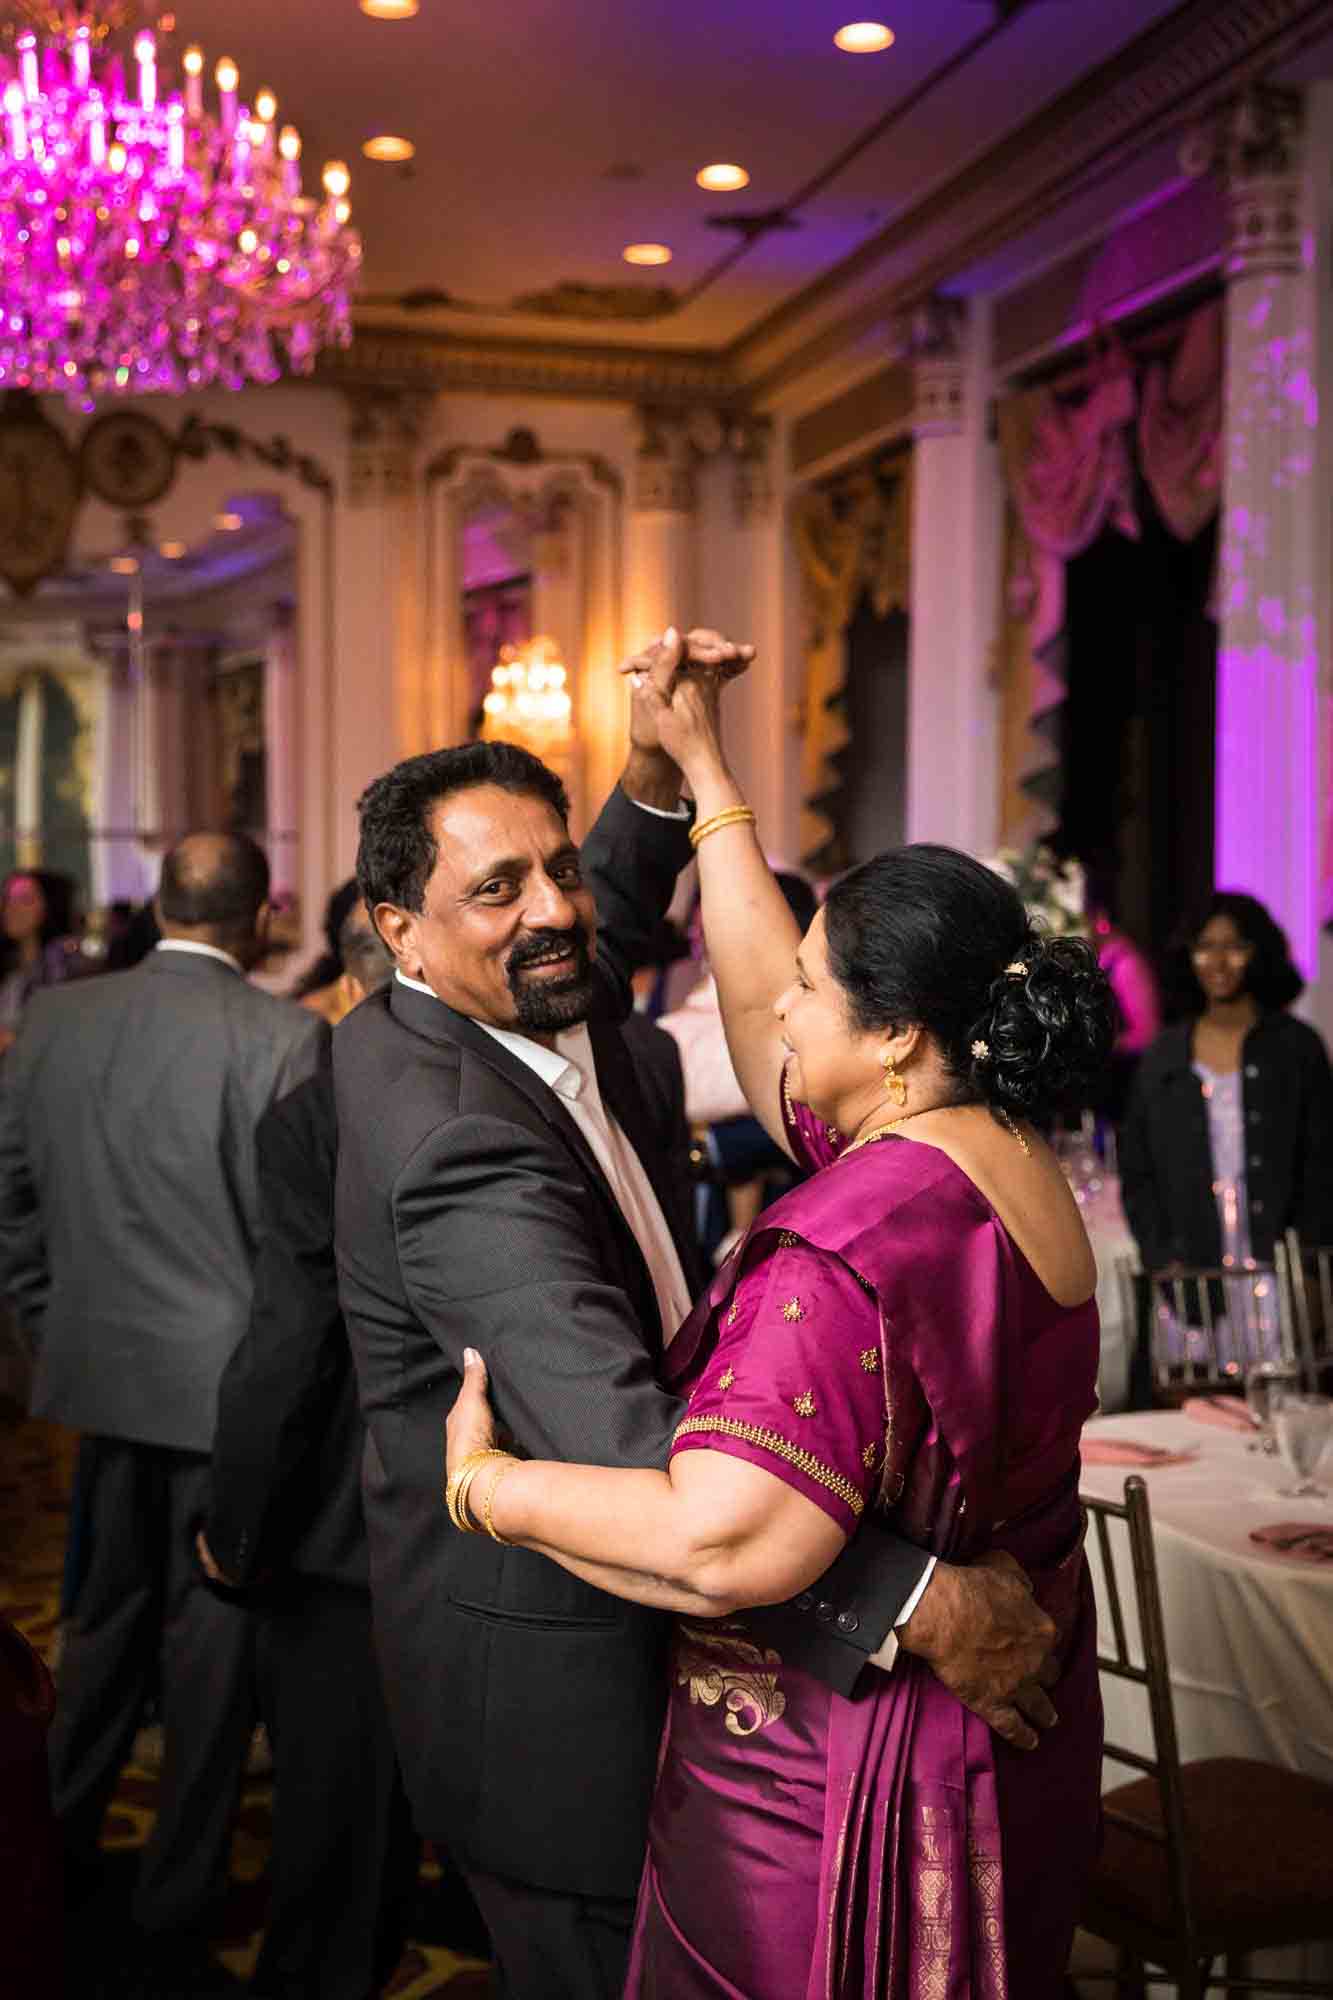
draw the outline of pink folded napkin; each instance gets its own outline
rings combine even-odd
[[[1084,1435],[1080,1449],[1083,1466],[1096,1465],[1159,1468],[1192,1461],[1198,1456],[1194,1449],[1174,1451],[1126,1439],[1107,1437],[1088,1437]]]
[[[1312,1562],[1333,1562],[1333,1524],[1326,1522],[1276,1524],[1251,1530],[1250,1539],[1276,1553]]]
[[[1244,1403],[1235,1398],[1218,1395],[1187,1398],[1182,1405],[1183,1414],[1195,1421],[1252,1436],[1257,1426]]]

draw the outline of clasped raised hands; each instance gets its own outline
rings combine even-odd
[[[719,707],[721,686],[747,670],[755,655],[754,646],[733,641],[711,628],[694,628],[683,635],[672,626],[652,645],[626,660],[620,670],[632,687],[631,742],[636,751],[666,754],[689,778],[692,766],[706,759],[721,759]]]

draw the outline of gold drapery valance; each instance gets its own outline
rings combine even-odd
[[[845,634],[864,593],[868,595],[878,618],[909,609],[913,464],[909,451],[802,496],[793,513],[793,530],[801,571],[805,608],[802,775],[801,856],[806,864],[817,868],[835,830],[822,804],[841,788],[836,759],[849,740],[842,704],[847,667]]]

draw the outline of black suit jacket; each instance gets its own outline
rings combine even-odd
[[[338,1297],[333,1247],[333,1210],[337,1139],[332,1076],[321,1071],[270,1109],[256,1130],[261,1219],[250,1322],[221,1379],[211,1473],[211,1501],[206,1530],[210,1548],[225,1573],[241,1584],[284,1569],[364,1590],[370,1576],[360,1486],[364,1433],[348,1341]]]
[[[589,1895],[634,1895],[640,1870],[665,1694],[666,1618],[596,1591],[540,1556],[452,1530],[442,1503],[444,1419],[458,1390],[464,1345],[484,1352],[498,1418],[529,1455],[622,1466],[664,1465],[681,1408],[655,1380],[662,1331],[648,1269],[608,1184],[557,1095],[482,1029],[431,997],[395,983],[342,1024],[333,1044],[339,1135],[336,1241],[341,1290],[369,1432],[364,1486],[378,1639],[399,1753],[419,1826],[476,1868],[547,1888]],[[603,1099],[642,1157],[683,1254],[690,1249],[685,1208],[660,1166],[616,1017],[628,1011],[628,970],[689,855],[683,824],[648,816],[615,792],[584,847],[603,922],[592,1042]],[[835,1601],[820,1592],[819,1612],[790,1613],[793,1659],[804,1634],[815,1656],[834,1646]]]

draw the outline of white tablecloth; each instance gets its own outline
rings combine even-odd
[[[1084,1432],[1197,1452],[1193,1462],[1143,1472],[1148,1488],[1181,1758],[1241,1756],[1298,1770],[1333,1784],[1333,1566],[1271,1554],[1249,1539],[1251,1528],[1283,1522],[1333,1521],[1333,1499],[1283,1498],[1275,1489],[1295,1483],[1279,1458],[1247,1451],[1245,1435],[1207,1426],[1176,1412],[1133,1413],[1095,1418]],[[1151,1752],[1146,1698],[1139,1688],[1103,1676],[1108,1741]],[[1263,1955],[1263,1970],[1333,1977],[1333,1948],[1315,1947],[1301,1954]],[[1094,1497],[1121,1500],[1128,1468],[1085,1465],[1081,1490]],[[1095,1537],[1088,1542],[1104,1650],[1114,1650]],[[1134,1659],[1140,1659],[1136,1616],[1127,1594],[1130,1571],[1127,1546],[1116,1564]],[[1108,1761],[1106,1784],[1126,1783],[1135,1773]],[[1321,1465],[1320,1482],[1333,1491],[1332,1449]]]
[[[1098,1279],[1096,1296],[1101,1326],[1101,1352],[1098,1391],[1103,1412],[1122,1411],[1127,1405],[1129,1372],[1134,1332],[1116,1267],[1124,1258],[1137,1263],[1136,1250],[1121,1208],[1118,1181],[1109,1175],[1092,1194],[1085,1194],[1080,1204],[1097,1267]]]

